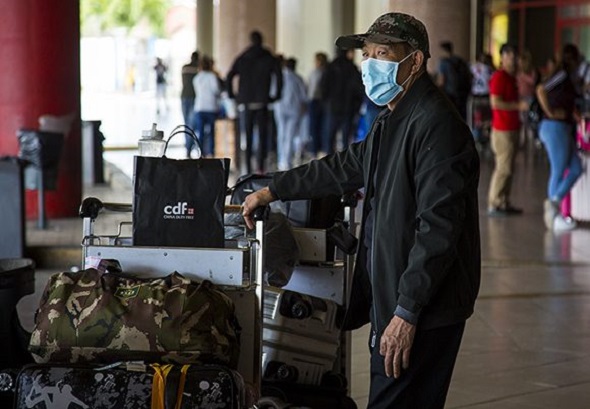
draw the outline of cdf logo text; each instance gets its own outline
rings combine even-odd
[[[164,214],[163,219],[194,219],[194,208],[188,206],[188,202],[179,202],[174,205],[166,205],[163,210],[164,210]]]

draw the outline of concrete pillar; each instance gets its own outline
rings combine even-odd
[[[357,33],[365,32],[374,21],[381,15],[389,11],[389,0],[356,0],[355,13],[355,28],[354,32]]]
[[[213,34],[214,30],[213,25],[214,9],[213,4],[213,0],[197,0],[197,49],[202,54],[213,56],[214,49],[213,44]]]
[[[295,57],[298,61],[297,71],[306,78],[314,66],[314,56],[316,52],[325,52],[331,59],[335,53],[335,40],[339,35],[354,33],[355,17],[357,6],[355,0],[277,0],[277,52],[289,57]],[[364,0],[368,2],[376,0]]]
[[[234,60],[250,43],[249,38],[250,31],[257,30],[262,33],[265,46],[274,51],[276,44],[276,0],[218,0],[215,4],[214,15],[216,44],[214,44],[216,65],[222,75],[226,74]]]
[[[341,35],[353,33],[355,28],[355,0],[341,0],[332,2],[332,16],[335,21],[335,38]]]
[[[58,116],[74,114],[74,122],[66,138],[61,155],[56,191],[46,191],[45,198],[47,217],[68,217],[77,215],[82,193],[81,172],[80,78],[80,40],[79,1],[57,1],[47,2],[32,0],[0,1],[0,13],[4,18],[0,30],[0,73],[0,118],[0,155],[16,155],[18,151],[17,131],[22,128],[39,129],[39,116],[46,114]],[[27,218],[37,218],[37,191],[27,191],[26,198]]]
[[[442,54],[438,43],[444,41],[453,41],[455,54],[456,54],[466,59],[470,59],[470,35],[471,7],[472,3],[471,0],[447,0],[427,1],[405,0],[389,0],[389,11],[403,12],[412,15],[424,23],[429,34],[431,58],[428,64],[428,68],[430,72],[435,72]]]

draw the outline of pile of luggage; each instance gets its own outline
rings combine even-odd
[[[239,353],[239,330],[233,302],[210,282],[195,283],[176,273],[160,279],[143,279],[126,276],[117,267],[98,270],[93,268],[74,273],[66,272],[53,275],[45,288],[28,348],[37,364],[26,365],[19,373],[15,388],[15,408],[85,407],[94,408],[190,408],[215,407],[238,408],[250,407],[254,402],[247,402],[247,389],[243,379],[236,370]]]

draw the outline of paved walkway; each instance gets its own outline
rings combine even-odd
[[[542,220],[542,200],[544,196],[547,165],[543,155],[534,150],[519,157],[514,184],[514,202],[524,207],[525,213],[519,217],[490,219],[485,214],[485,201],[491,166],[489,161],[483,161],[480,189],[480,198],[483,270],[481,291],[474,316],[469,320],[447,403],[447,408],[508,409],[586,409],[590,408],[590,253],[590,230],[586,224],[572,232],[557,234],[545,231]],[[70,246],[79,248],[81,236],[81,222],[76,219],[50,220],[50,230],[44,231],[35,230],[33,222],[28,223],[27,239],[29,245]],[[351,387],[352,395],[361,408],[366,405],[368,385],[367,327],[353,333],[353,355]],[[110,173],[108,185],[85,188],[85,195],[94,195],[106,201],[131,202],[130,176],[116,171]],[[20,301],[21,320],[30,327],[35,305],[48,275],[57,270],[71,268],[66,262],[60,268],[37,271],[37,293]]]

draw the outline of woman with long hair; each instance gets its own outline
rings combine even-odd
[[[550,173],[547,190],[548,196],[544,203],[544,221],[547,228],[551,230],[570,230],[576,228],[576,223],[571,217],[563,217],[559,212],[560,203],[568,193],[583,171],[581,161],[577,153],[574,132],[577,115],[575,105],[577,95],[571,77],[575,72],[579,58],[579,52],[576,46],[572,44],[566,44],[563,49],[563,61],[560,68],[544,82],[538,85],[536,89],[537,97],[545,115],[539,126],[539,136],[546,150],[550,164]]]

